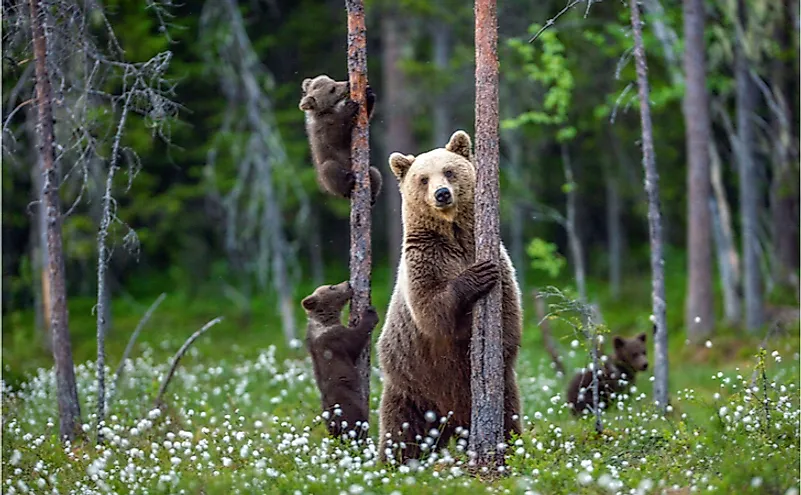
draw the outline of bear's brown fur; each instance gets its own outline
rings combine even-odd
[[[609,407],[609,400],[632,385],[635,380],[636,373],[647,369],[648,365],[646,342],[646,334],[642,333],[632,338],[626,338],[616,335],[613,340],[614,350],[614,355],[606,360],[599,378],[599,404],[603,407]],[[592,380],[592,370],[585,370],[576,374],[569,384],[567,394],[567,401],[576,416],[592,408],[593,401]]]
[[[353,295],[348,281],[339,284],[319,287],[310,295],[303,299],[302,305],[308,316],[308,325],[306,339],[306,345],[312,359],[315,379],[321,394],[323,414],[329,433],[335,438],[354,430],[353,436],[361,438],[366,436],[367,431],[369,412],[360,399],[361,378],[356,368],[356,361],[362,351],[370,343],[370,333],[379,320],[374,307],[368,307],[361,316],[357,325],[351,328],[343,326],[340,320],[342,310]]]
[[[349,83],[335,81],[326,75],[320,75],[313,79],[306,78],[302,84],[303,95],[298,107],[305,112],[305,123],[314,164],[317,170],[317,178],[322,190],[336,196],[350,198],[355,182],[355,177],[352,171],[351,150],[352,132],[360,106],[349,97]],[[382,187],[382,176],[375,167],[370,167],[371,199],[373,205]],[[368,85],[366,96],[368,119],[372,117],[375,99],[372,89]]]
[[[398,180],[402,197],[403,245],[395,286],[377,347],[379,361],[383,371],[383,390],[380,407],[380,456],[382,460],[399,456],[401,460],[418,457],[422,450],[445,445],[459,427],[469,429],[471,420],[470,349],[473,304],[500,281],[502,289],[503,352],[505,363],[505,434],[521,433],[521,404],[514,370],[522,333],[522,316],[520,294],[513,266],[503,245],[500,249],[500,262],[475,262],[474,210],[475,169],[472,162],[471,141],[464,131],[456,131],[444,149],[436,149],[416,157],[394,153],[389,157],[390,166]],[[442,432],[431,440],[425,439],[432,428],[441,428]],[[438,419],[449,415],[446,425],[441,425]]]

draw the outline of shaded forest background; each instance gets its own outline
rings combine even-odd
[[[186,304],[215,301],[237,314],[229,330],[265,326],[259,315],[281,313],[286,340],[302,336],[299,300],[317,284],[339,282],[347,277],[349,202],[323,195],[316,186],[299,104],[301,80],[325,73],[341,81],[346,78],[345,10],[339,1],[185,1],[162,12],[138,1],[108,1],[103,7],[127,62],[146,62],[170,52],[163,76],[177,111],[166,116],[131,114],[122,129],[122,146],[132,151],[113,183],[115,220],[110,227],[111,259],[106,279],[115,302],[109,315],[113,333],[116,307],[135,308],[140,314],[162,291]],[[574,267],[586,271],[589,300],[599,300],[611,326],[623,333],[649,329],[649,258],[647,212],[639,145],[640,128],[628,11],[620,2],[581,3],[559,18],[532,43],[527,41],[565,6],[563,1],[527,2],[514,0],[499,4],[502,235],[517,267],[529,314],[532,287],[575,285]],[[760,324],[772,322],[771,308],[797,305],[798,282],[799,126],[798,3],[793,1],[706,2],[706,72],[712,130],[710,138],[714,243],[711,273],[717,334],[750,331],[761,338],[764,325],[743,325],[739,159],[735,39],[742,39],[751,84],[755,182],[749,183],[758,198],[759,280],[767,310]],[[368,78],[379,99],[371,128],[371,161],[385,176],[385,188],[373,212],[374,289],[379,310],[391,287],[400,246],[400,200],[386,160],[393,150],[414,154],[443,145],[456,128],[474,134],[473,4],[449,0],[368,3]],[[6,45],[16,26],[5,26],[3,68],[3,347],[13,346],[15,366],[29,367],[47,358],[41,248],[37,201],[40,182],[30,99],[33,89],[32,66],[24,46]],[[119,108],[85,99],[70,86],[86,72],[87,61],[71,55],[62,65],[61,90],[56,80],[55,114],[64,210],[70,210],[63,224],[67,287],[74,321],[89,321],[97,291],[97,234]],[[645,0],[645,32],[665,235],[669,333],[674,340],[685,341],[684,299],[687,288],[688,174],[685,135],[684,92],[681,4]],[[71,111],[78,107],[96,146],[83,145],[70,122]],[[90,355],[94,328],[72,329],[78,356]],[[89,15],[87,30],[98,34],[101,51],[108,45],[103,17]],[[107,76],[100,86],[111,95],[119,91],[120,77]],[[33,331],[37,328],[38,350],[21,351]],[[261,123],[257,133],[249,116],[256,103]],[[572,249],[567,232],[573,230],[581,250]],[[609,307],[630,309],[609,315]]]

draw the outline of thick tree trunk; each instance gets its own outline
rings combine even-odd
[[[493,260],[498,262],[500,258],[499,185],[499,138],[497,28],[496,0],[475,0],[476,100],[475,116],[476,132],[475,156],[477,179],[475,194],[475,231],[476,261]],[[504,407],[504,367],[501,320],[501,284],[497,283],[488,295],[476,302],[473,311],[473,329],[470,349],[471,369],[471,427],[469,433],[470,450],[475,452],[478,467],[503,464],[503,453],[498,451],[498,445],[503,441]]]
[[[685,35],[684,70],[686,77],[686,87],[684,101],[684,111],[688,165],[687,182],[689,194],[688,201],[688,234],[687,238],[688,268],[685,322],[688,339],[695,344],[710,335],[714,327],[714,306],[712,280],[712,228],[709,205],[711,194],[709,159],[710,122],[707,90],[704,33],[704,0],[684,0],[684,31]]]
[[[724,300],[724,311],[725,319],[728,324],[735,324],[740,321],[741,309],[740,278],[740,267],[739,254],[736,248],[734,237],[731,212],[723,184],[721,160],[714,140],[710,140],[710,149],[711,179],[714,196],[710,200],[710,207],[712,214],[715,242]]]
[[[623,241],[621,215],[621,204],[617,173],[615,173],[619,168],[617,164],[611,164],[604,167],[606,192],[606,211],[607,245],[609,264],[609,280],[610,294],[615,301],[620,297],[621,283],[622,249]]]
[[[30,0],[30,9],[36,80],[36,103],[38,110],[38,121],[39,151],[44,182],[41,194],[41,208],[45,209],[48,260],[47,261],[49,298],[52,304],[49,325],[51,331],[56,377],[60,435],[62,439],[73,440],[80,434],[80,412],[69,333],[65,272],[63,255],[59,193],[59,176],[55,161],[54,124],[52,109],[52,92],[47,65],[47,45],[44,22],[46,18],[40,0]]]
[[[351,93],[350,97],[361,106],[353,133],[351,150],[353,171],[356,178],[354,190],[351,199],[350,230],[350,283],[353,293],[350,309],[350,326],[356,326],[360,314],[371,304],[371,209],[369,167],[369,123],[366,110],[367,62],[367,52],[365,16],[363,0],[346,0],[348,31],[348,68]],[[362,400],[369,410],[370,370],[370,361],[372,345],[367,345],[358,360],[357,365],[362,381]]]
[[[759,177],[754,151],[754,128],[753,119],[757,104],[757,89],[749,73],[750,63],[746,56],[742,32],[746,24],[746,8],[744,0],[738,0],[737,4],[739,23],[735,57],[737,127],[739,178],[741,230],[743,265],[743,288],[745,303],[745,324],[748,332],[756,332],[763,323],[763,299],[759,252]]]
[[[642,24],[637,0],[631,0],[630,5],[634,42],[634,49],[641,118],[643,166],[645,174],[645,188],[648,198],[648,206],[649,234],[651,247],[652,291],[652,307],[655,331],[654,342],[654,401],[664,413],[668,404],[668,359],[666,317],[662,223],[659,193],[659,180],[654,151],[647,73],[647,65],[642,36]]]
[[[385,152],[386,156],[397,150],[407,153],[414,149],[412,138],[412,127],[408,103],[407,82],[401,66],[403,40],[400,39],[398,21],[399,17],[394,10],[388,9],[383,13],[381,22],[383,79],[385,92],[383,105],[387,127],[385,142]],[[393,277],[395,276],[401,253],[400,249],[402,244],[401,201],[399,189],[393,184],[381,190],[386,197],[387,209],[388,249]],[[385,162],[383,173],[387,176],[392,176]]]

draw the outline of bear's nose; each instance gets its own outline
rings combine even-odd
[[[452,197],[450,190],[447,188],[443,187],[436,190],[434,196],[437,203],[442,204],[450,204]]]
[[[645,363],[643,366],[643,371],[647,370],[648,368],[648,363]]]

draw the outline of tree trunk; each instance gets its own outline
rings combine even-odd
[[[52,305],[49,325],[51,332],[56,375],[60,435],[62,439],[73,440],[80,434],[80,411],[70,342],[65,274],[63,255],[59,190],[59,174],[55,164],[54,122],[52,110],[52,92],[47,65],[47,45],[44,22],[46,18],[40,0],[30,0],[30,11],[36,78],[36,103],[38,110],[38,121],[39,151],[44,182],[42,190],[40,207],[45,209],[48,261],[48,293]]]
[[[543,343],[552,360],[554,367],[558,373],[564,375],[565,371],[564,366],[556,348],[551,329],[549,320],[546,318],[547,312],[544,298],[539,297],[539,292],[535,289],[532,294],[537,322],[542,334]]]
[[[714,327],[714,306],[712,280],[712,228],[709,205],[711,195],[709,161],[710,122],[706,78],[704,31],[704,9],[703,0],[684,0],[684,31],[685,35],[684,66],[686,85],[683,108],[684,112],[688,163],[687,183],[689,192],[688,203],[687,241],[688,267],[685,324],[688,339],[695,344],[710,335]]]
[[[525,275],[527,268],[524,233],[525,221],[525,204],[517,198],[513,198],[511,207],[512,211],[512,216],[510,224],[511,257],[516,269],[516,274],[521,293],[525,293],[526,283]],[[509,171],[513,181],[519,185],[522,178],[522,165],[523,147],[519,133],[511,130],[507,135],[506,141],[509,148]]]
[[[441,88],[433,101],[433,120],[434,130],[433,135],[435,148],[447,142],[452,132],[451,125],[451,103],[448,97],[450,88]],[[434,66],[439,74],[446,74],[449,66],[451,37],[451,28],[447,20],[438,17],[434,22],[432,31],[433,59]]]
[[[727,324],[735,324],[740,321],[741,309],[739,254],[736,248],[732,224],[731,212],[723,184],[721,160],[714,141],[710,139],[709,146],[711,169],[711,179],[714,196],[710,199],[716,248],[724,301],[724,313]]]
[[[320,234],[320,223],[316,214],[312,213],[309,218],[309,240],[310,244],[309,248],[311,269],[312,279],[315,287],[323,285],[325,278],[325,272],[324,251],[322,247],[322,242]]]
[[[737,129],[738,148],[737,153],[739,166],[741,231],[743,263],[743,287],[745,303],[745,324],[748,332],[757,332],[763,322],[762,291],[758,239],[759,192],[758,188],[759,178],[754,152],[754,128],[753,119],[757,104],[757,89],[750,75],[750,63],[745,52],[743,34],[746,24],[746,8],[744,0],[738,0],[737,5],[739,25],[737,29],[735,57]]]
[[[791,138],[793,116],[790,110],[790,96],[789,80],[793,70],[788,70],[788,52],[795,53],[790,46],[791,17],[790,2],[784,1],[787,17],[779,21],[775,38],[779,46],[781,55],[775,58],[772,63],[772,91],[780,114],[774,117],[773,175],[770,190],[770,208],[772,224],[772,234],[775,262],[774,267],[774,277],[779,284],[793,287],[798,291],[799,249],[799,186],[798,161],[793,159]]]
[[[618,168],[617,164],[604,166],[606,191],[606,210],[607,244],[609,264],[609,277],[610,293],[614,301],[620,297],[621,283],[622,248],[623,241],[621,219],[621,205],[617,174],[615,172]]]
[[[648,198],[649,233],[651,249],[652,289],[652,307],[655,331],[654,342],[654,401],[664,414],[668,403],[668,357],[667,338],[662,225],[659,192],[659,179],[654,152],[647,72],[647,65],[642,36],[642,24],[637,0],[631,0],[630,5],[634,42],[634,50],[641,118],[643,166],[645,174],[645,188]]]
[[[578,294],[582,303],[587,302],[586,281],[583,251],[582,246],[576,225],[576,189],[569,152],[566,143],[561,143],[561,153],[567,190],[566,221],[566,227]]]
[[[382,16],[381,22],[383,79],[385,92],[384,104],[387,126],[385,145],[386,156],[397,150],[407,153],[414,148],[412,141],[412,127],[408,103],[407,82],[401,66],[403,40],[399,37],[398,15],[394,9],[387,9]],[[388,236],[390,265],[394,279],[400,258],[402,241],[401,200],[399,189],[394,183],[382,189],[382,193],[386,196]],[[392,175],[385,163],[384,174]]]
[[[475,158],[477,179],[475,194],[475,262],[487,260],[500,261],[499,188],[499,122],[498,99],[497,13],[495,0],[475,0],[475,46],[476,68],[475,73],[476,95],[475,121],[476,135]],[[504,407],[504,368],[501,320],[501,284],[497,283],[488,295],[476,302],[473,311],[473,326],[470,350],[471,368],[471,427],[469,433],[469,447],[475,454],[478,467],[503,464],[503,453],[496,447],[503,441]]]
[[[369,167],[369,123],[366,110],[367,60],[366,26],[363,0],[345,0],[348,26],[348,68],[351,93],[350,97],[359,104],[360,110],[352,135],[351,153],[355,184],[351,199],[350,230],[350,282],[353,292],[350,308],[350,326],[356,326],[360,315],[371,305],[371,209]],[[362,400],[369,410],[370,370],[370,361],[372,345],[367,345],[357,361],[357,365],[362,381]]]

